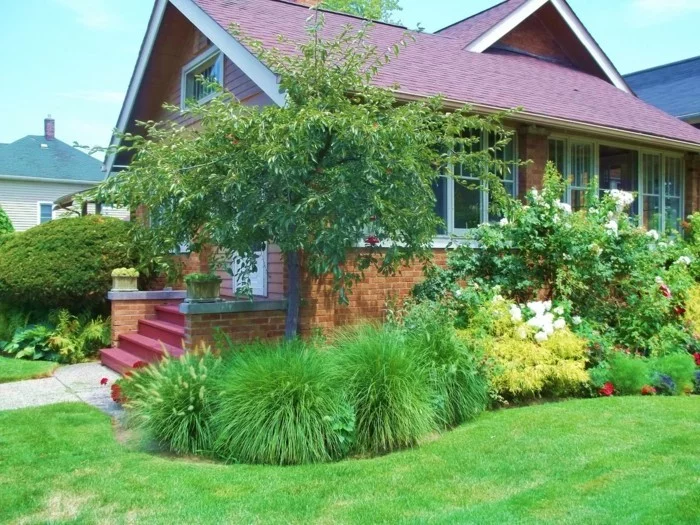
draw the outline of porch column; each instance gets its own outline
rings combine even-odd
[[[545,167],[549,156],[548,147],[548,142],[549,130],[534,125],[520,128],[518,135],[518,151],[520,159],[524,161],[527,160],[532,161],[525,166],[520,167],[519,172],[519,194],[520,198],[524,198],[526,192],[533,188],[541,189],[542,185]]]
[[[686,154],[685,159],[686,174],[685,181],[685,215],[687,216],[697,211],[700,211],[700,154]]]

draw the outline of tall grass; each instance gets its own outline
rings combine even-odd
[[[438,424],[444,428],[454,427],[473,418],[485,409],[489,399],[487,378],[478,361],[483,353],[473,345],[469,347],[457,337],[453,322],[448,311],[436,303],[424,302],[413,306],[407,311],[403,321],[403,328],[406,334],[407,344],[415,350],[428,370],[433,391],[433,398]]]
[[[217,431],[216,452],[228,461],[285,465],[323,462],[341,458],[346,452],[351,439],[353,420],[352,411],[343,398],[341,385],[334,384],[326,366],[324,356],[300,342],[275,346],[260,344],[230,356],[227,360],[228,371],[221,382],[221,393],[219,407],[215,417]]]
[[[128,399],[127,406],[130,410],[131,421],[146,432],[151,437],[174,452],[183,454],[190,453],[208,454],[212,451],[214,440],[212,421],[217,393],[215,387],[215,378],[221,371],[220,360],[207,351],[186,353],[179,359],[167,358],[158,364],[137,370],[124,391]]]
[[[337,382],[345,388],[348,399],[354,408],[356,417],[355,425],[356,429],[355,442],[357,452],[375,454],[388,452],[413,445],[423,436],[435,428],[435,414],[432,402],[433,397],[428,370],[422,364],[419,354],[405,343],[405,339],[398,329],[361,326],[340,333],[335,340],[333,352],[334,372]]]

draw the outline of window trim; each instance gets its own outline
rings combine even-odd
[[[454,223],[455,201],[455,178],[462,178],[480,185],[480,224],[489,223],[489,191],[487,186],[481,177],[459,177],[454,174],[454,165],[448,165],[447,170],[452,174],[447,176],[439,175],[446,179],[447,186],[446,191],[446,206],[445,233],[440,233],[434,236],[434,240],[439,241],[440,244],[447,239],[451,239],[456,236],[465,236],[472,228],[455,228]],[[513,149],[513,164],[519,162],[518,151],[518,135],[515,129],[506,128],[507,131],[514,131],[511,141]],[[519,172],[515,165],[512,179],[513,189],[511,195],[515,199],[519,194]],[[488,131],[482,131],[481,144],[488,144]],[[488,168],[484,167],[484,175]]]
[[[186,111],[187,91],[186,93],[187,83],[187,76],[203,64],[216,56],[214,63],[220,62],[221,79],[219,79],[219,83],[223,86],[225,77],[225,62],[223,53],[216,46],[212,46],[184,65],[181,70],[180,89],[180,106],[182,111]],[[200,104],[203,104],[213,99],[216,93],[211,93],[196,102]]]
[[[685,217],[686,178],[686,168],[684,154],[680,152],[632,145],[627,143],[611,140],[588,139],[579,135],[574,135],[563,133],[554,133],[548,136],[548,146],[547,159],[549,159],[549,140],[562,140],[565,144],[564,154],[566,170],[571,171],[570,147],[571,143],[585,143],[593,145],[593,170],[592,174],[598,182],[600,175],[600,146],[606,146],[622,148],[636,152],[638,156],[637,169],[637,195],[636,199],[637,209],[637,216],[643,220],[644,212],[643,202],[644,198],[643,164],[642,155],[659,155],[661,159],[661,192],[659,196],[661,200],[661,218],[662,222],[660,226],[661,232],[666,230],[666,215],[665,211],[666,201],[665,185],[666,181],[666,158],[675,158],[681,161],[680,171],[681,175],[680,218]],[[571,185],[567,183],[565,202],[570,203]]]
[[[45,222],[49,222],[53,220],[53,211],[54,203],[50,201],[37,201],[37,225],[43,224],[41,221],[41,209],[43,205],[49,205],[51,208],[51,218],[47,221]]]

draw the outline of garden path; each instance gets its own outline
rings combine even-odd
[[[83,363],[59,367],[51,377],[0,384],[0,410],[10,410],[66,402],[82,402],[92,405],[112,416],[121,416],[122,408],[111,400],[111,384],[122,376],[98,363]],[[103,378],[107,378],[107,384],[102,384]]]

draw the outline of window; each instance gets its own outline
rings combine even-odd
[[[210,81],[215,81],[222,85],[223,81],[223,55],[217,48],[212,48],[207,51],[186,65],[183,69],[181,87],[181,107],[185,108],[187,101],[192,100],[199,103],[205,102],[211,98],[215,93],[212,87],[204,85],[198,77],[201,76]]]
[[[48,222],[52,220],[53,208],[53,203],[47,202],[38,202],[38,224],[42,224]]]
[[[637,197],[630,210],[631,215],[639,218],[640,223],[650,229],[665,230],[678,230],[680,219],[683,215],[683,161],[681,157],[662,152],[648,151],[600,143],[552,137],[549,141],[549,158],[569,182],[566,194],[563,198],[576,210],[584,208],[586,189],[599,173],[598,187],[601,197],[605,192],[616,189],[637,193]]]
[[[497,221],[500,217],[489,212],[489,190],[482,178],[487,175],[488,166],[471,171],[461,165],[452,167],[454,178],[441,176],[434,184],[433,188],[436,197],[435,212],[445,223],[446,227],[437,232],[441,235],[452,234],[462,234],[468,229],[477,227],[480,223]],[[497,174],[500,178],[507,193],[512,196],[517,195],[516,171],[515,166],[517,159],[514,139],[496,152],[497,158],[507,164],[506,168]],[[492,133],[485,133],[472,147],[476,150],[482,150],[485,146],[493,148],[497,142],[497,137]]]

